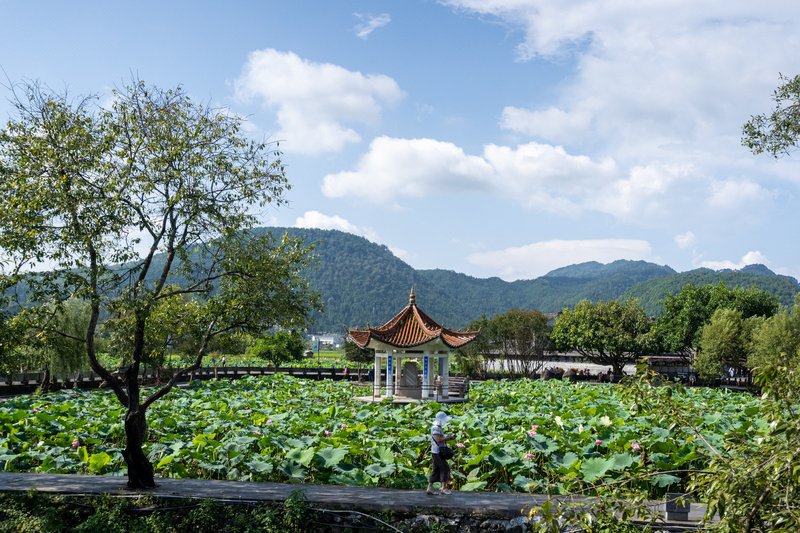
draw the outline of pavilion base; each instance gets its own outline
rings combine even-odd
[[[468,401],[468,398],[453,396],[447,398],[437,397],[422,399],[408,397],[406,396],[396,395],[391,398],[391,403],[397,405],[404,404],[419,403],[433,401],[444,404],[448,404],[463,403]],[[382,396],[362,396],[354,398],[359,401],[369,403],[380,403],[388,399],[388,397]]]

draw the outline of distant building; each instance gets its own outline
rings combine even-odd
[[[341,349],[344,345],[344,337],[342,334],[328,333],[316,334],[311,336],[311,341],[313,346],[319,346],[320,349]]]

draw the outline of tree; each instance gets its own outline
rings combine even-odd
[[[465,346],[458,349],[455,353],[455,360],[457,361],[460,371],[465,375],[477,378],[484,377],[491,369],[498,355],[490,338],[490,319],[483,314],[479,319],[471,323],[466,330],[471,331],[480,331],[480,335],[474,340]]]
[[[248,349],[247,353],[252,356],[260,358],[270,362],[273,367],[277,368],[283,363],[302,359],[305,348],[305,344],[301,335],[296,331],[278,330],[271,335],[255,339],[253,343]]]
[[[532,376],[540,372],[544,365],[544,354],[549,344],[548,336],[549,330],[547,317],[537,310],[512,309],[491,319],[482,333],[489,345],[489,349],[499,354],[504,358],[511,369],[525,376]]]
[[[346,359],[356,364],[358,371],[359,382],[361,378],[361,367],[364,365],[374,364],[375,350],[367,348],[361,348],[354,342],[348,338],[346,338],[344,344],[344,354]]]
[[[776,297],[758,288],[728,288],[723,282],[716,285],[705,285],[699,286],[687,284],[676,294],[667,296],[664,302],[664,311],[656,322],[656,331],[663,350],[684,355],[690,359],[695,355],[699,346],[702,329],[717,309],[721,308],[738,309],[744,319],[756,316],[771,316],[778,310],[779,304]]]
[[[624,366],[652,352],[655,346],[652,321],[648,318],[636,300],[631,300],[621,303],[615,300],[594,303],[584,300],[576,305],[574,309],[565,309],[557,318],[551,334],[551,339],[557,349],[566,351],[575,350],[595,364],[611,366],[615,376],[622,376]]]
[[[182,88],[164,90],[137,80],[114,93],[110,109],[93,107],[93,98],[73,100],[30,83],[14,86],[15,115],[0,132],[0,249],[10,265],[3,273],[18,282],[25,268],[51,266],[54,270],[25,277],[29,302],[51,302],[58,307],[72,297],[89,303],[89,318],[81,341],[92,369],[106,381],[124,408],[125,447],[123,453],[128,469],[128,486],[144,489],[155,486],[153,468],[142,449],[147,433],[146,410],[173,387],[178,379],[200,366],[212,339],[232,331],[260,333],[277,324],[299,329],[318,302],[300,273],[309,260],[309,248],[286,236],[278,242],[270,233],[258,237],[245,231],[254,225],[256,208],[283,204],[288,185],[279,153],[272,145],[250,141],[241,134],[241,120],[233,114],[193,102]],[[182,296],[189,295],[196,305],[191,324],[196,344],[192,364],[176,371],[169,381],[146,397],[142,393],[137,375],[146,357],[149,319],[161,303]],[[95,338],[101,315],[111,311],[132,315],[132,325],[120,375],[99,363]]]
[[[789,77],[780,74],[781,85],[774,91],[773,96],[775,107],[769,115],[763,114],[752,116],[750,120],[744,124],[743,131],[742,144],[756,154],[767,152],[776,158],[783,155],[787,155],[797,148],[800,137],[800,75]]]
[[[741,370],[747,369],[747,361],[750,350],[750,338],[756,317],[749,319],[744,319],[740,310],[727,308],[720,308],[715,311],[710,320],[701,330],[700,341],[700,347],[693,364],[700,377],[707,379],[723,377],[726,368]]]
[[[198,303],[190,295],[182,293],[179,286],[175,285],[166,289],[175,295],[170,298],[159,299],[154,303],[146,320],[142,363],[161,366],[169,349],[179,343],[190,344],[185,347],[187,352],[193,353],[195,348],[190,345],[196,336],[192,330],[197,319],[196,315],[199,309]],[[110,353],[121,361],[123,365],[129,364],[130,353],[129,348],[132,344],[135,336],[136,318],[134,311],[123,300],[110,303],[110,318],[103,323],[101,328],[109,338],[108,349]]]
[[[769,368],[790,367],[800,369],[800,295],[797,295],[790,313],[785,307],[773,316],[767,319],[755,329],[752,335],[752,344],[748,361],[748,366],[753,370]]]
[[[17,353],[16,359],[28,369],[44,369],[44,376],[42,380],[42,391],[49,390],[51,378],[66,377],[73,373],[88,367],[88,361],[82,339],[90,317],[90,310],[87,301],[70,298],[60,305],[46,304],[41,306],[24,309],[12,319],[17,330],[23,333],[23,337],[19,338],[12,349]]]

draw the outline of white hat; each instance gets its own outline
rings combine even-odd
[[[448,423],[452,420],[452,417],[448,415],[444,412],[443,411],[439,411],[436,415],[435,417],[435,421],[437,424],[442,426]]]

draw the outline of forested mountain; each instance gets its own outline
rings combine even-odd
[[[495,278],[481,279],[447,270],[416,270],[393,255],[388,248],[354,235],[334,230],[269,228],[260,228],[256,231],[286,232],[304,238],[307,243],[316,243],[317,266],[309,272],[311,283],[321,294],[326,309],[314,317],[313,330],[340,332],[346,328],[382,324],[406,304],[410,288],[415,287],[418,305],[435,319],[448,327],[463,328],[483,314],[491,316],[513,308],[534,308],[544,312],[557,312],[586,298],[593,301],[634,297],[639,299],[649,314],[660,314],[660,303],[668,293],[678,292],[684,284],[715,284],[722,281],[731,287],[759,287],[778,296],[785,305],[790,305],[800,286],[794,278],[777,275],[762,265],[751,265],[739,271],[716,271],[702,269],[679,273],[671,268],[642,261],[619,260],[606,265],[590,262],[559,268],[537,279],[508,282]]]
[[[619,260],[608,264],[589,262],[559,268],[537,279],[508,282],[496,277],[483,279],[447,270],[416,270],[392,254],[386,246],[375,244],[361,237],[335,230],[284,228],[255,228],[254,233],[270,232],[279,236],[285,232],[303,238],[307,244],[314,244],[317,263],[308,273],[312,285],[322,296],[324,311],[313,316],[312,330],[318,332],[342,332],[347,328],[382,324],[406,305],[411,287],[415,289],[418,305],[441,324],[453,328],[464,328],[483,314],[490,317],[514,308],[537,309],[545,313],[558,312],[584,299],[594,301],[637,298],[649,315],[658,315],[661,311],[661,303],[667,294],[678,292],[685,284],[716,284],[722,281],[730,287],[759,287],[778,296],[783,304],[789,306],[800,287],[794,278],[778,275],[762,265],[750,265],[739,271],[700,269],[679,273],[671,268],[642,261]],[[169,282],[181,283],[181,277],[172,277]],[[24,285],[20,291],[24,300]]]
[[[623,293],[622,298],[637,298],[648,314],[653,315],[659,315],[662,311],[662,302],[665,295],[679,292],[682,287],[687,284],[702,285],[724,283],[729,287],[741,287],[746,288],[755,286],[777,296],[782,304],[788,307],[792,305],[795,294],[800,290],[798,282],[795,278],[776,274],[763,265],[749,265],[738,271],[729,270],[715,271],[708,269],[698,269],[654,279],[635,285]]]

